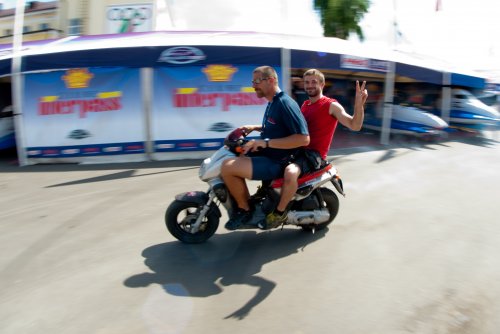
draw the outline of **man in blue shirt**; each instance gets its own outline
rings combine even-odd
[[[251,140],[245,145],[242,155],[227,160],[223,163],[221,172],[223,180],[236,202],[238,207],[227,222],[226,228],[232,230],[243,227],[253,217],[249,203],[250,195],[245,179],[260,180],[270,180],[281,177],[289,156],[299,147],[309,145],[309,136],[306,122],[297,103],[280,89],[276,72],[272,67],[266,66],[256,67],[253,73],[252,85],[258,97],[263,97],[269,102],[266,109],[261,125],[246,125],[239,128],[248,134],[253,131],[261,131],[261,139]]]

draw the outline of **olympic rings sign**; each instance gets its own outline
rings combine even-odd
[[[143,21],[151,18],[151,9],[143,6],[137,7],[127,6],[129,7],[116,7],[108,9],[107,16],[108,20],[114,21],[131,20],[141,20]]]
[[[151,4],[142,4],[140,5],[110,6],[109,5],[106,13],[107,25],[107,33],[141,32],[149,31],[152,30],[153,9]]]

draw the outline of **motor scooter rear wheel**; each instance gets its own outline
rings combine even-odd
[[[183,242],[189,244],[205,242],[207,240],[214,234],[218,227],[219,223],[219,218],[214,210],[209,210],[209,211],[202,221],[198,231],[194,233],[191,230],[192,225],[195,223],[200,211],[203,208],[197,203],[181,201],[174,201],[168,206],[165,216],[165,221],[167,229],[174,237]]]
[[[325,205],[329,212],[330,218],[325,222],[320,224],[314,225],[314,228],[317,231],[321,230],[325,228],[334,220],[338,213],[339,209],[339,200],[335,192],[330,189],[326,188],[320,188],[319,190],[323,199],[324,204],[323,202],[322,206]],[[307,225],[302,225],[302,229],[306,231],[313,231],[313,226]]]

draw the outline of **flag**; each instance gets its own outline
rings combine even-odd
[[[442,9],[442,5],[441,0],[436,0],[436,4],[435,9],[436,12],[439,11],[443,10]]]

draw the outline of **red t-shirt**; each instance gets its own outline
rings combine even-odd
[[[334,116],[329,114],[329,109],[332,102],[337,102],[337,100],[324,96],[315,102],[311,104],[310,100],[305,101],[302,106],[301,110],[307,122],[310,138],[310,142],[307,148],[318,151],[324,159],[326,159],[338,121]]]

